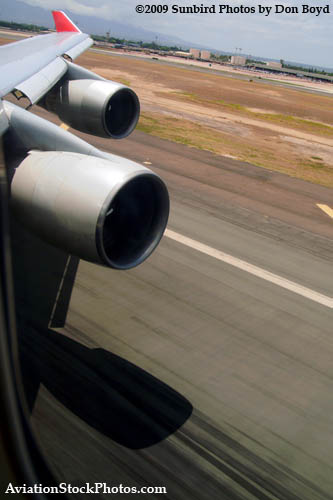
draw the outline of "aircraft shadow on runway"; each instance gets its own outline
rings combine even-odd
[[[189,401],[170,387],[140,368],[120,357],[101,348],[91,349],[76,341],[49,328],[64,326],[72,290],[79,261],[44,243],[13,222],[12,229],[13,262],[17,315],[17,326],[20,350],[21,368],[28,405],[32,411],[39,387],[41,383],[67,408],[95,429],[122,445],[135,450],[153,445],[166,438],[184,424],[191,415],[193,408]]]

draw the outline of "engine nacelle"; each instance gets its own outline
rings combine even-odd
[[[140,106],[137,95],[130,88],[116,82],[105,80],[87,79],[66,80],[48,93],[39,104],[49,111],[58,115],[61,120],[77,130],[101,137],[109,137],[120,139],[129,135],[134,129],[139,118]]]
[[[167,189],[163,181],[155,174],[139,164],[110,161],[77,153],[52,151],[50,152],[31,152],[16,169],[11,186],[13,209],[22,222],[44,240],[69,253],[90,261],[119,269],[126,269],[136,266],[145,260],[159,243],[167,223],[169,211],[169,199]]]

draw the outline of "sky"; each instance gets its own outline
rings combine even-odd
[[[333,67],[333,45],[332,38],[333,0],[305,0],[230,0],[223,4],[223,1],[205,0],[195,2],[195,0],[145,0],[141,5],[156,6],[158,2],[169,9],[167,13],[138,13],[135,8],[142,0],[22,0],[24,3],[46,9],[62,9],[78,14],[116,21],[136,26],[159,33],[162,41],[163,35],[174,36],[193,43],[223,51],[242,53],[280,60],[281,59],[320,66]],[[216,13],[172,13],[172,5],[177,8],[192,7],[193,5],[214,8]],[[227,6],[232,10],[241,6],[254,9],[255,13],[219,13],[220,3]],[[322,12],[308,13],[302,12],[304,6],[325,8],[329,13]],[[298,9],[298,13],[275,13],[278,4],[280,10],[292,7]],[[264,8],[271,7],[270,15],[258,12],[260,4]]]

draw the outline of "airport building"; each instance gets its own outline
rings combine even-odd
[[[211,58],[211,52],[207,50],[201,50],[201,59],[208,60]]]
[[[203,50],[192,48],[190,49],[190,53],[194,59],[200,59],[209,60],[211,57],[211,52],[207,50]]]
[[[236,56],[231,56],[231,64],[235,65],[239,65],[241,66],[246,64],[246,57],[238,55]]]
[[[257,63],[255,64],[251,64],[247,66],[248,69],[252,69],[260,72],[275,73],[276,75],[293,76],[301,78],[309,79],[313,81],[319,81],[327,83],[333,83],[333,76],[323,74],[319,73],[314,73],[306,71],[296,69],[281,67],[270,66],[264,63],[261,64]]]
[[[274,68],[278,68],[276,69],[282,68],[282,63],[274,61],[270,61],[266,62],[266,64],[268,67]]]
[[[193,55],[191,53],[183,51],[178,51],[174,52],[174,55],[179,57],[188,58],[192,59],[193,57]]]
[[[191,48],[190,50],[190,54],[192,54],[193,58],[198,59],[200,58],[200,51],[199,49]]]

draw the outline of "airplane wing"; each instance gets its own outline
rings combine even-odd
[[[18,98],[27,97],[31,105],[36,104],[55,114],[70,127],[83,132],[110,139],[120,139],[129,135],[134,129],[139,118],[139,100],[135,93],[125,85],[103,79],[99,75],[70,62],[92,44],[91,38],[85,34],[61,11],[53,11],[57,33],[41,35],[0,47],[0,131],[9,128],[3,135],[5,156],[11,181],[11,205],[16,217],[42,240],[76,257],[117,269],[128,269],[141,263],[151,254],[161,239],[167,223],[169,211],[169,198],[167,189],[161,178],[140,164],[97,149],[71,133],[3,99],[10,91]]]
[[[68,71],[64,58],[74,59],[93,44],[92,39],[86,34],[82,33],[62,11],[54,11],[53,16],[55,21],[57,33],[36,36],[0,47],[0,98],[12,91],[20,92],[29,99],[32,105],[37,101]]]

